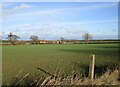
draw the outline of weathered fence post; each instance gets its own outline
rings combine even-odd
[[[95,59],[95,55],[91,54],[90,64],[89,69],[89,77],[93,82],[94,76],[94,71]]]

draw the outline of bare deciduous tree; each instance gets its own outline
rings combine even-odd
[[[38,36],[34,35],[33,34],[30,38],[31,40],[32,45],[33,44],[37,44],[38,38],[39,40]]]
[[[84,33],[82,36],[86,43],[88,44],[91,39],[92,39],[92,35],[88,33]]]
[[[61,41],[64,41],[66,39],[63,37],[61,37]]]
[[[13,45],[17,42],[20,37],[11,33],[9,33],[7,38],[9,42]]]

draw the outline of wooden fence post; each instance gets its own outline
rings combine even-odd
[[[89,77],[93,82],[94,78],[94,71],[95,59],[95,55],[91,54],[90,62],[89,71]]]

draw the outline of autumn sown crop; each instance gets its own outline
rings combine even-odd
[[[52,74],[58,70],[60,70],[61,75],[63,75],[66,77],[70,75],[74,72],[79,76],[87,76],[88,72],[88,67],[91,53],[96,55],[95,66],[95,75],[98,76],[105,70],[113,65],[114,65],[120,61],[120,60],[118,57],[118,44],[45,44],[41,45],[24,45],[6,46],[2,46],[2,57],[3,77],[3,84],[7,84],[11,82],[13,80],[20,70],[22,70],[22,73],[19,75],[24,76],[26,72],[27,73],[32,77],[27,76],[31,79],[34,80],[43,76],[45,73],[35,68],[38,67]],[[99,72],[101,73],[98,73]]]

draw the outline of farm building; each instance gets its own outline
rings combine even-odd
[[[45,40],[40,40],[36,43],[41,44],[47,44],[49,42]]]

